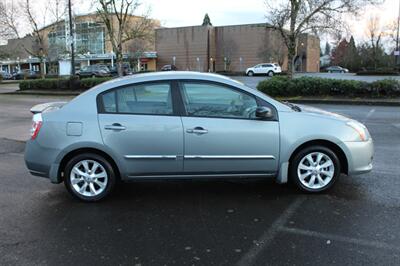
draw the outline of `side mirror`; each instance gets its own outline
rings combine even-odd
[[[273,116],[273,113],[271,109],[267,107],[263,106],[259,106],[261,107],[257,107],[256,112],[256,117],[259,118],[265,119],[270,118],[274,117]]]

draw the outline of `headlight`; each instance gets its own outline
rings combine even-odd
[[[347,125],[354,129],[358,134],[360,138],[361,141],[368,141],[370,137],[367,128],[362,124],[358,122],[354,121],[351,121],[347,123]]]

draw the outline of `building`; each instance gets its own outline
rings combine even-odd
[[[111,43],[107,38],[108,33],[106,27],[96,14],[89,14],[74,17],[73,25],[75,33],[74,40],[76,59],[76,69],[93,64],[105,64],[110,66],[114,65],[115,57]],[[44,27],[40,32],[43,39],[43,48],[44,62],[43,67],[45,73],[57,74],[63,72],[60,68],[66,61],[70,60],[69,29],[69,21],[65,20]],[[29,35],[23,38],[8,40],[7,45],[0,46],[0,69],[9,73],[22,69],[40,70],[40,59],[31,54],[38,54],[34,37]],[[154,50],[154,41],[131,40],[125,43],[123,47],[124,58],[134,69],[147,70],[155,70],[157,54]],[[154,27],[159,27],[159,22],[154,19]],[[140,18],[136,16],[130,16],[131,21]]]
[[[160,69],[163,65],[172,64],[181,70],[186,70],[220,72],[224,71],[243,72],[247,68],[263,62],[269,62],[278,63],[282,66],[283,70],[287,70],[287,50],[278,31],[271,28],[268,28],[266,24],[249,24],[247,25],[221,26],[220,27],[206,26],[197,26],[173,28],[162,28],[156,29],[155,46],[157,53],[157,68]],[[307,34],[302,34],[299,40],[297,51],[297,56],[295,61],[296,71],[303,72],[319,72],[320,43],[319,38],[315,36]]]

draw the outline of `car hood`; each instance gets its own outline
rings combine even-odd
[[[345,122],[353,120],[343,115],[317,108],[305,105],[298,105],[301,109],[302,113],[306,114],[307,115],[323,117],[329,118]]]

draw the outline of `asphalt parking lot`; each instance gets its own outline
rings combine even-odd
[[[374,138],[376,151],[373,172],[360,176],[349,177],[343,176],[335,188],[325,195],[305,195],[290,186],[280,186],[269,180],[170,181],[136,182],[121,186],[109,200],[94,204],[85,204],[72,199],[62,185],[51,185],[47,179],[30,176],[23,162],[24,140],[28,133],[30,122],[29,108],[36,103],[63,99],[26,96],[0,95],[0,200],[0,265],[372,265],[400,265],[400,107],[328,105],[314,105],[321,108],[350,116],[366,124]]]

